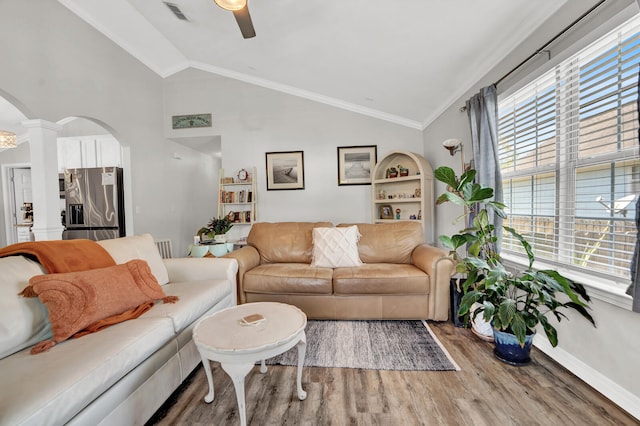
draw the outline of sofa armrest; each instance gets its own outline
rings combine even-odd
[[[169,282],[175,282],[194,281],[214,279],[224,279],[228,280],[232,283],[234,288],[236,287],[236,276],[238,268],[238,264],[234,259],[214,258],[177,258],[163,259],[166,266],[169,278]]]
[[[246,303],[246,297],[243,285],[244,276],[246,272],[254,268],[260,264],[260,255],[257,249],[252,246],[244,246],[225,255],[224,258],[231,258],[236,260],[238,264],[237,280],[238,286],[238,303],[242,304]]]
[[[438,320],[447,320],[449,311],[450,301],[450,279],[455,273],[455,262],[449,255],[448,251],[426,244],[421,244],[414,249],[412,253],[412,261],[414,265],[422,270],[429,275],[430,286],[429,305],[429,311],[433,319]]]

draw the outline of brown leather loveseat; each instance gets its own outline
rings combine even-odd
[[[357,249],[362,262],[362,266],[329,268],[312,266],[313,227],[334,227],[330,222],[301,222],[255,223],[247,237],[247,246],[226,255],[238,260],[238,303],[276,301],[299,306],[311,319],[414,319],[447,320],[449,309],[449,281],[456,268],[447,251],[425,244],[421,225],[417,222],[400,221],[380,224],[357,224],[360,235]],[[355,224],[342,224],[337,227],[351,226]]]

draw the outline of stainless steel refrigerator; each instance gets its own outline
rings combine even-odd
[[[69,169],[64,172],[65,200],[65,229],[63,233],[63,239],[81,239],[100,240],[116,238],[125,236],[123,177],[122,169],[115,167]]]

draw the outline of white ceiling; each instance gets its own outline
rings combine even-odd
[[[161,76],[166,77],[186,68],[193,67],[315,100],[411,127],[422,129],[465,93],[497,63],[567,1],[580,2],[585,0],[408,0],[403,2],[371,0],[250,0],[249,8],[257,35],[251,39],[243,39],[231,12],[220,9],[210,0],[172,0],[190,20],[179,21],[161,0],[57,0]],[[523,52],[524,58],[533,52]]]

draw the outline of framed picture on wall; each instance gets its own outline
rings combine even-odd
[[[267,190],[287,190],[304,189],[304,164],[303,151],[291,151],[287,152],[266,152],[266,159]]]
[[[377,161],[377,145],[369,146],[346,146],[337,148],[338,162],[338,185],[370,185],[372,177],[373,169]]]

